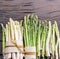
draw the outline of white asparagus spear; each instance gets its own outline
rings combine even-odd
[[[17,58],[15,59],[20,59],[20,54],[21,53],[17,52],[17,57],[16,55]]]
[[[15,21],[13,24],[14,29],[15,39],[16,40],[18,40],[18,32],[17,31]]]
[[[7,59],[11,59],[11,53],[8,53],[7,55]]]
[[[23,59],[24,54],[21,53],[20,55],[20,59]]]
[[[11,40],[14,40],[14,30],[13,27],[14,29],[13,23],[14,25],[14,20],[13,22],[12,18],[10,18],[10,22],[11,30]]]
[[[16,59],[16,54],[15,53],[16,52],[12,53],[12,59]]]
[[[50,50],[49,52],[50,48],[49,50],[49,44],[51,32],[51,21],[49,21],[49,29],[47,38],[46,42],[47,40],[46,45],[46,52],[47,56],[50,56]]]
[[[9,35],[8,30],[8,24],[6,24],[6,42],[9,41],[9,40],[8,33]]]
[[[7,59],[7,55],[9,54],[4,54],[3,57],[3,59]]]

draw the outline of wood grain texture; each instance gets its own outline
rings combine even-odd
[[[23,19],[24,15],[31,14],[35,14],[39,16],[39,20],[49,20],[54,21],[55,19],[58,23],[59,27],[60,30],[60,0],[0,0],[0,25],[1,23],[6,24],[8,22],[10,17],[11,17],[15,20],[19,20],[19,21]],[[3,41],[1,40],[2,38],[1,29],[1,25],[0,28],[0,42],[1,42]],[[1,49],[3,48],[0,48],[0,52],[1,54]],[[0,44],[1,46],[1,43]],[[1,58],[0,57],[0,59],[1,59]]]
[[[0,0],[0,20],[1,18],[4,22],[4,20],[8,20],[8,18],[13,17],[11,18],[18,19],[23,19],[23,16],[29,14],[33,14],[31,13],[36,14],[40,17],[38,18],[50,18],[48,17],[53,18],[59,18],[60,14],[60,0],[37,0],[39,1],[35,0],[24,0],[26,1],[22,0]],[[1,20],[1,22],[2,22],[2,21]]]

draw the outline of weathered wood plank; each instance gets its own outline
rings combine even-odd
[[[23,0],[17,0],[17,1],[16,0],[12,0],[10,1],[10,0],[4,0],[2,1],[0,0],[1,3],[0,5],[1,8],[0,8],[0,13],[3,14],[3,17],[8,17],[10,15],[11,16],[11,15],[17,18],[21,18],[19,16],[21,16],[21,15],[24,16],[24,15],[22,15],[22,13],[26,13],[27,15],[28,13],[34,13],[37,14],[38,16],[44,16],[44,17],[56,17],[56,16],[60,15],[60,0],[57,0],[57,1],[56,0],[38,0],[37,2],[36,0],[32,0],[30,1],[30,0],[23,1]],[[6,14],[8,14],[7,16]],[[12,14],[13,14],[13,15]],[[18,17],[17,17],[18,16]],[[23,18],[23,17],[22,18]]]

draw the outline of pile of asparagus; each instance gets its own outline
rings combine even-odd
[[[25,58],[26,59],[30,59],[28,58],[32,59],[59,59],[60,57],[60,35],[57,22],[55,20],[53,24],[51,21],[43,20],[45,21],[40,21],[38,20],[38,16],[36,15],[31,14],[33,15],[28,14],[30,15],[24,16],[24,20],[19,22],[17,21],[13,21],[10,17],[10,23],[9,21],[7,25],[6,23],[6,29],[3,25],[4,24],[0,24],[2,25],[2,31],[3,37],[2,36],[3,40],[3,56],[5,51],[6,51],[5,48],[6,50],[6,45],[8,48],[7,44],[8,45],[7,43],[9,40],[15,45],[18,50],[18,52],[20,52],[17,54],[17,56],[14,54],[10,53],[9,56],[11,59],[11,54],[14,55],[15,58],[13,59],[19,59],[19,57],[19,53],[20,53],[21,54],[22,52],[22,56],[21,56],[22,58],[20,58],[21,59],[23,59],[23,57],[23,53]],[[22,48],[18,48],[21,47],[19,44],[20,43],[20,45],[23,45],[22,46]],[[19,41],[18,41],[16,40],[21,40]],[[21,42],[20,41],[21,41],[23,41]],[[36,55],[36,58],[35,57]]]
[[[23,59],[23,53],[22,55],[23,49],[23,32],[22,21],[18,22],[19,21],[13,21],[12,18],[10,18],[8,24],[7,23],[5,28],[3,25],[4,24],[0,24],[2,25],[2,34],[3,38],[2,36],[3,42],[2,41],[3,48],[3,55],[4,59]]]

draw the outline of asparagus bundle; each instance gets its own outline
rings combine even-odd
[[[8,58],[17,59],[23,59],[23,31],[22,33],[23,29],[22,26],[22,22],[19,23],[18,21],[13,21],[10,17],[10,23],[9,21],[7,25],[6,23],[6,27],[7,28],[2,28],[5,29],[5,35],[4,34],[4,30],[3,32],[3,47],[4,51],[3,49],[4,56],[3,54],[4,58],[5,59],[10,59]],[[4,37],[5,36],[6,36],[6,40]],[[5,42],[6,44],[4,47]],[[1,26],[3,27],[3,25]]]
[[[25,52],[26,52],[26,55],[25,55],[26,57],[25,57],[27,59],[30,58],[30,59],[33,58],[33,59],[36,59],[36,39],[37,39],[37,26],[38,26],[38,17],[33,15],[29,15],[24,17],[24,45],[25,45]],[[31,53],[31,56],[30,55],[27,55],[27,54],[30,54]],[[34,54],[35,54],[35,57],[34,57]],[[28,56],[30,56],[29,58]],[[29,50],[29,49],[31,49]],[[30,51],[31,50],[31,51]]]

